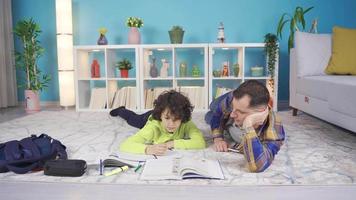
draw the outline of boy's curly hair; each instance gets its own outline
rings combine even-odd
[[[158,97],[154,102],[154,108],[152,114],[152,115],[155,120],[160,120],[161,122],[161,115],[164,110],[168,108],[171,115],[175,117],[176,119],[180,119],[183,124],[191,119],[191,114],[193,110],[193,107],[188,98],[182,94],[174,90],[169,90],[171,91],[166,91],[159,95]]]

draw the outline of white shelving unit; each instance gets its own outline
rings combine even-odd
[[[129,86],[136,88],[135,94],[131,94],[136,97],[134,102],[130,104],[132,110],[137,110],[140,108],[139,78],[139,54],[138,45],[112,45],[100,46],[94,45],[96,46],[76,46],[74,49],[75,77],[76,93],[76,111],[105,111],[113,109],[114,98],[117,91],[122,87]],[[128,58],[131,62],[133,67],[129,72],[129,78],[122,78],[119,73],[115,65],[119,61],[124,58]],[[104,98],[105,104],[99,107],[93,102],[93,88],[98,88],[105,89],[105,97],[99,99],[96,95],[94,102],[102,102]],[[98,61],[100,65],[100,78],[91,78],[91,66],[94,59]]]
[[[189,97],[196,110],[206,110],[208,106],[208,44],[159,44],[155,45],[142,45],[140,49],[141,61],[141,91],[141,108],[143,111],[152,109],[152,101],[162,90],[169,89],[175,89],[184,93]],[[169,63],[168,73],[168,77],[162,77],[160,71],[163,66],[163,59]],[[197,77],[192,76],[192,69],[194,65],[198,67],[201,74]],[[154,64],[158,71],[157,77],[153,76],[149,71]],[[180,65],[184,63],[186,64],[186,75],[180,74]]]
[[[208,110],[209,103],[216,97],[216,86],[234,89],[238,87],[242,82],[252,79],[258,80],[267,84],[270,78],[267,73],[267,64],[265,56],[263,52],[264,48],[264,43],[234,43],[230,44],[166,44],[144,45],[135,45],[75,46],[74,51],[75,74],[76,96],[76,107],[77,111],[108,111],[117,106],[115,100],[117,91],[127,86],[135,91],[133,95],[131,91],[133,101],[129,102],[130,109],[143,112],[152,108],[153,99],[148,98],[153,88],[157,92],[156,96],[162,91],[158,88],[175,89],[187,94],[195,107],[194,111],[204,110]],[[114,65],[124,58],[130,59],[134,69],[129,70],[129,78],[122,78]],[[224,62],[229,62],[229,76],[221,77],[213,77],[213,70],[222,71],[222,66]],[[103,103],[99,106],[93,106],[92,92],[97,88],[101,89],[102,95],[101,96]],[[91,65],[94,59],[98,60],[100,67],[100,78],[91,78]],[[257,77],[251,76],[249,71],[251,67],[257,65],[264,67],[264,75]],[[278,81],[275,81],[274,89],[269,88],[273,98],[274,110],[277,110]],[[153,62],[153,58],[156,59],[155,63],[158,72],[157,77],[152,77],[150,73],[150,68]],[[168,73],[166,77],[160,76],[160,70],[163,65],[162,58],[168,66]],[[240,68],[238,76],[233,75],[232,67],[235,62],[239,64]],[[199,69],[200,75],[196,76],[192,76],[192,69],[194,65]],[[186,75],[179,69],[182,63],[186,63]],[[275,69],[275,75],[274,79],[278,80],[278,57]]]
[[[269,77],[267,69],[267,59],[264,54],[264,43],[236,43],[222,44],[209,44],[209,102],[210,102],[217,97],[216,94],[217,87],[234,89],[238,87],[241,83],[247,80],[259,80],[264,82],[267,86],[273,98],[273,107],[274,111],[277,111],[278,97],[278,81],[274,82],[274,89],[270,88],[268,84]],[[228,63],[230,71],[229,72],[229,76],[225,76],[215,77],[213,73],[215,69],[216,70],[221,72],[224,63]],[[256,65],[260,66],[264,68],[263,76],[251,76],[250,68]],[[232,65],[237,63],[239,66],[239,73],[237,77],[232,71]],[[275,67],[275,75],[274,79],[278,80],[278,58]]]

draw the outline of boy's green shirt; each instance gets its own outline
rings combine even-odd
[[[170,141],[174,141],[174,149],[203,149],[206,145],[202,133],[195,125],[190,119],[187,123],[182,123],[180,126],[173,134],[166,131],[159,120],[155,120],[152,116],[150,116],[145,126],[139,131],[135,135],[131,136],[124,141],[120,146],[120,151],[141,154],[145,154],[145,150],[147,145],[154,144],[161,144]]]

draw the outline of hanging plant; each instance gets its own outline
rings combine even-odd
[[[268,72],[271,78],[274,78],[275,66],[276,60],[277,62],[277,57],[279,49],[278,43],[278,39],[276,35],[271,33],[269,33],[265,35],[264,43],[265,41],[265,46],[264,50],[267,57],[267,64]]]
[[[269,33],[265,35],[264,43],[265,41],[265,46],[264,50],[267,58],[267,62],[268,74],[270,75],[270,79],[268,81],[268,85],[271,90],[272,96],[274,96],[274,84],[275,70],[275,66],[277,61],[278,51],[279,53],[278,39],[276,35],[271,33]]]

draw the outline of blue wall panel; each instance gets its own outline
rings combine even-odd
[[[310,22],[317,17],[319,21],[318,31],[324,33],[330,33],[334,25],[356,28],[356,1],[352,0],[260,0],[213,0],[209,1],[203,0],[156,0],[152,1],[144,0],[73,0],[73,19],[74,41],[75,45],[95,45],[99,35],[98,29],[105,26],[108,30],[107,37],[109,44],[123,44],[127,43],[128,28],[124,25],[128,16],[138,16],[144,19],[144,27],[140,29],[142,36],[142,42],[147,44],[156,43],[169,43],[168,31],[172,25],[182,25],[185,30],[184,43],[212,43],[216,41],[218,25],[220,21],[224,22],[226,41],[230,43],[241,42],[263,42],[263,36],[269,32],[275,33],[279,17],[285,12],[292,13],[297,5],[305,8],[311,6],[315,7],[306,17],[309,30]],[[45,54],[38,63],[43,71],[52,75],[52,80],[50,88],[41,93],[41,100],[58,100],[58,84],[55,29],[55,0],[13,0],[13,18],[14,22],[24,18],[32,17],[40,24],[43,31],[40,40],[46,50]],[[279,73],[279,100],[288,100],[289,92],[289,61],[287,49],[287,32],[285,32],[281,45]],[[19,90],[19,100],[23,99],[22,90]],[[19,49],[19,44],[16,39],[15,46]]]

